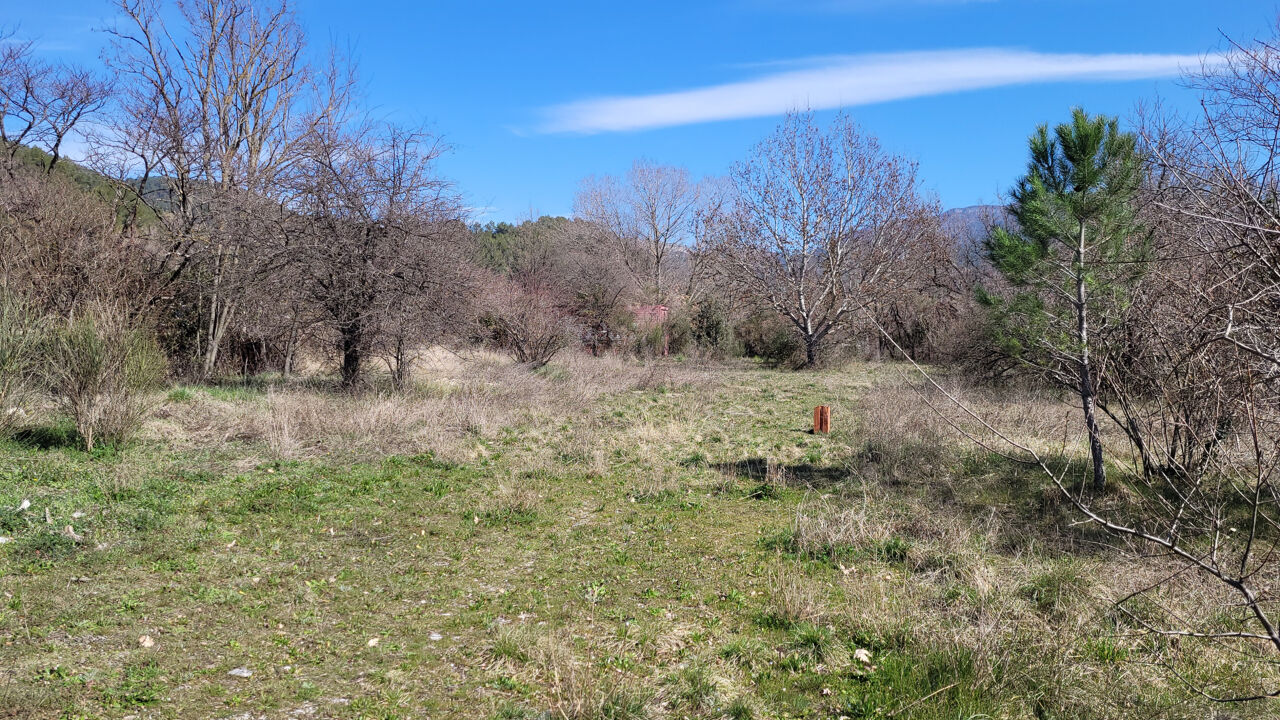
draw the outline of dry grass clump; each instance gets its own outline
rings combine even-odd
[[[676,382],[673,377],[672,367],[665,363],[652,363],[646,367],[645,371],[633,382],[631,389],[641,391],[667,390],[672,388]]]
[[[676,497],[681,494],[683,487],[678,479],[666,474],[655,472],[642,474],[633,480],[631,488],[628,494],[633,502],[661,502]]]
[[[878,382],[859,397],[858,412],[862,416],[858,431],[872,450],[879,450],[891,457],[896,448],[900,455],[926,453],[932,449],[972,446],[971,439],[1004,451],[1011,449],[972,415],[977,416],[1009,438],[1040,450],[1061,450],[1053,441],[1061,442],[1064,428],[1074,421],[1078,408],[1072,399],[1050,390],[976,385],[961,377],[935,376],[945,393],[917,376],[904,374],[899,377]]]
[[[773,499],[779,497],[787,488],[804,488],[808,486],[807,480],[801,477],[785,463],[772,455],[764,457],[749,456],[737,461],[720,463],[715,466],[719,471],[721,477],[709,486],[713,492],[721,493],[733,491],[739,478],[745,478],[753,483],[748,496],[759,499]]]
[[[576,651],[574,638],[564,631],[539,635],[532,626],[500,626],[493,634],[493,638],[485,653],[490,659],[486,669],[501,676],[519,678],[528,683],[540,686],[544,692],[547,712],[537,717],[553,717],[568,720],[645,720],[654,716],[654,709],[659,701],[657,694],[640,685],[610,676],[600,677],[591,658],[584,658]],[[531,713],[525,708],[509,705],[510,713],[499,710],[498,717],[530,717]]]
[[[941,476],[954,453],[957,433],[932,411],[911,388],[904,384],[892,384],[872,388],[864,393],[857,404],[859,416],[858,424],[848,440],[855,453],[853,465],[864,477],[907,482]]]
[[[1013,564],[993,566],[985,562],[973,562],[945,582],[939,576],[861,566],[844,577],[844,603],[838,616],[833,615],[833,621],[844,625],[853,636],[880,647],[896,648],[920,659],[960,668],[968,688],[1001,696],[1017,696],[1026,691],[1046,692],[1045,684],[1062,674],[1079,639],[1078,635],[1095,609],[1093,605],[1077,607],[1078,617],[1051,617],[1037,612],[1021,595],[1022,573],[1016,571]]]
[[[988,528],[979,528],[954,516],[920,504],[892,505],[885,499],[865,495],[859,500],[834,503],[825,499],[798,507],[792,522],[787,542],[792,552],[811,559],[825,559],[844,567],[868,560],[899,566],[918,574],[939,574],[952,577],[964,570],[976,553],[989,543]]]
[[[160,414],[160,424],[152,431],[179,446],[213,446],[235,443],[259,446],[263,455],[274,458],[304,458],[335,454],[359,457],[434,452],[445,459],[470,460],[478,456],[478,439],[495,437],[504,427],[525,426],[549,432],[565,418],[584,416],[600,396],[647,385],[658,371],[618,358],[584,358],[571,354],[535,372],[489,353],[477,352],[425,365],[411,390],[403,393],[372,390],[359,394],[345,393],[305,378],[277,382],[267,386],[185,391],[179,401],[170,401]],[[667,368],[660,370],[668,386],[697,382],[697,373]],[[588,437],[578,443],[597,469],[602,465]]]
[[[553,366],[561,371],[564,380],[573,384],[593,398],[602,393],[620,392],[627,390],[674,390],[705,384],[714,376],[703,370],[675,365],[668,362],[641,363],[625,356],[613,355],[593,357],[583,353],[571,353],[557,359]]]
[[[491,659],[490,669],[514,671],[529,663],[533,657],[537,638],[527,626],[520,625],[516,626],[506,625],[497,628],[487,652]]]
[[[766,458],[763,476],[763,483],[770,488],[778,489],[782,489],[792,485],[793,481],[792,475],[783,464],[771,457]]]
[[[539,520],[539,509],[543,502],[543,497],[534,486],[517,484],[499,486],[482,504],[473,517],[474,522],[497,526],[512,525],[531,525]]]
[[[100,470],[86,474],[93,479],[95,488],[100,497],[109,501],[128,496],[136,491],[146,483],[146,477],[138,468],[126,463],[119,463]]]
[[[832,548],[853,548],[853,554],[837,561],[841,570],[842,604],[827,615],[826,622],[845,628],[850,635],[882,647],[897,648],[925,661],[964,667],[965,686],[975,692],[1001,697],[1028,697],[1032,708],[1096,708],[1100,711],[1133,700],[1133,689],[1120,684],[1102,688],[1099,668],[1124,661],[1136,651],[1125,631],[1106,633],[1111,600],[1135,580],[1117,575],[1110,560],[999,553],[990,549],[1000,531],[996,518],[971,519],[949,510],[914,502],[891,508],[881,500],[848,507],[820,505],[800,508],[792,529],[796,550],[815,556],[831,556]],[[1161,683],[1157,669],[1145,662],[1127,671],[1149,683]],[[901,555],[893,558],[883,552],[897,538],[906,542]]]
[[[666,680],[663,692],[664,704],[683,713],[693,713],[698,717],[714,711],[720,704],[725,688],[729,685],[728,680],[715,672],[713,665],[697,660],[683,663]]]
[[[619,681],[603,681],[593,672],[592,663],[578,658],[569,640],[552,634],[538,639],[531,649],[532,662],[538,669],[541,680],[548,689],[551,699],[550,716],[567,720],[643,720],[651,715],[650,704],[654,696],[640,688]]]
[[[603,476],[610,468],[609,454],[600,435],[598,427],[585,423],[576,423],[567,435],[562,435],[555,447],[560,461],[586,475],[596,477]]]
[[[1118,585],[1103,560],[1005,553],[995,549],[1004,530],[997,515],[966,516],[964,508],[935,504],[930,493],[910,494],[867,481],[856,494],[804,503],[797,508],[787,538],[788,549],[801,557],[827,561],[840,568],[841,604],[806,611],[774,609],[796,621],[811,614],[871,647],[896,649],[924,662],[959,668],[968,692],[1004,697],[1033,697],[1032,707],[1112,707],[1133,694],[1120,685],[1097,697],[1099,664],[1118,662],[1125,656],[1124,643],[1100,631]],[[782,576],[775,582],[780,608],[796,607],[797,578]],[[819,641],[820,627],[814,630],[810,645]]]
[[[878,518],[874,521],[870,518],[865,504],[836,510],[826,501],[814,507],[798,507],[792,526],[792,542],[795,552],[812,557],[823,557],[838,554],[841,548],[856,548],[887,540],[890,536],[889,530]]]
[[[416,402],[413,397],[400,395],[330,396],[306,391],[272,389],[261,401],[240,406],[240,434],[235,438],[263,444],[276,457],[290,458],[344,451],[359,454],[387,454],[412,448],[417,435],[428,423],[447,428],[447,418],[456,405],[446,400],[432,403]]]
[[[827,608],[822,591],[817,583],[812,579],[795,569],[783,568],[771,574],[767,585],[770,593],[767,614],[764,619],[766,623],[786,627],[802,623],[820,621],[827,613]]]

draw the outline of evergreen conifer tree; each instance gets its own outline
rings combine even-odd
[[[1012,289],[1002,296],[983,291],[980,298],[991,311],[994,331],[1003,352],[1040,369],[1079,395],[1090,446],[1093,488],[1104,489],[1106,473],[1097,412],[1099,386],[1112,352],[1105,339],[1121,320],[1148,255],[1149,241],[1135,216],[1134,201],[1142,182],[1143,164],[1134,134],[1120,131],[1115,117],[1091,116],[1076,107],[1070,121],[1051,130],[1044,124],[1031,136],[1029,170],[1011,192],[1011,227],[995,227],[985,242],[987,257]]]

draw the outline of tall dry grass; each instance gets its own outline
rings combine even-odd
[[[950,447],[971,444],[972,439],[1005,450],[1010,449],[977,418],[1011,439],[1041,449],[1061,441],[1065,429],[1074,430],[1077,410],[1070,399],[1050,390],[986,386],[973,383],[960,376],[940,374],[933,377],[942,390],[907,368],[890,369],[866,392],[859,397],[855,408],[860,432],[867,438],[917,447]]]
[[[374,389],[358,394],[329,389],[308,377],[270,384],[264,392],[232,393],[232,397],[196,390],[166,404],[150,431],[179,447],[233,447],[250,462],[261,458],[306,458],[333,455],[373,458],[390,454],[434,453],[444,459],[471,460],[485,452],[481,440],[495,437],[502,428],[524,426],[537,433],[552,433],[563,419],[586,415],[601,395],[654,386],[656,375],[667,385],[705,381],[695,372],[669,368],[659,370],[623,359],[583,357],[569,353],[535,372],[492,353],[478,352],[461,355],[436,354],[420,368],[407,392]],[[601,461],[586,438],[578,444],[588,463],[597,466]]]

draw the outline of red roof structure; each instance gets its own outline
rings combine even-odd
[[[669,307],[665,305],[637,305],[632,307],[632,311],[635,316],[638,323],[651,326],[661,324],[667,321],[669,314]]]
[[[652,328],[664,325],[669,318],[669,306],[658,304],[660,305],[635,305],[631,309],[640,327]],[[669,353],[670,337],[665,327],[662,334],[662,345],[661,354],[666,357]]]

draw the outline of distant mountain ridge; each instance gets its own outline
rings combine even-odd
[[[108,204],[117,202],[120,188],[104,175],[67,157],[61,157],[53,168],[52,175],[66,179],[86,194]],[[49,168],[53,156],[38,148],[20,145],[13,155],[19,166],[43,173]],[[156,201],[153,195],[164,187],[165,178],[151,178],[143,187],[142,193],[152,195],[151,206],[140,205],[135,220],[144,226],[158,219],[151,207],[156,206],[164,207],[164,201]],[[118,208],[117,222],[126,222],[129,209],[122,203]],[[140,182],[134,179],[125,192],[137,193]]]
[[[971,237],[975,238],[984,236],[989,225],[993,223],[1004,224],[1008,221],[1008,215],[1005,206],[984,204],[950,209],[943,212],[941,218],[943,229],[949,234],[956,237]]]
[[[974,240],[985,237],[988,226],[993,222],[1007,224],[1008,214],[1004,205],[980,204],[949,209],[942,212],[941,221],[944,231],[953,237]],[[99,173],[63,156],[59,161],[54,173],[62,175],[87,192],[109,201],[115,192],[108,179]],[[36,148],[24,146],[17,151],[16,159],[21,163],[34,168],[46,168],[51,159],[48,153]],[[142,191],[154,205],[164,208],[169,204],[157,195],[165,188],[166,178],[152,176],[143,186]],[[484,228],[478,225],[472,230],[496,237],[503,232],[514,229],[515,225],[508,223],[489,224],[493,227]],[[142,214],[152,216],[149,209]]]

